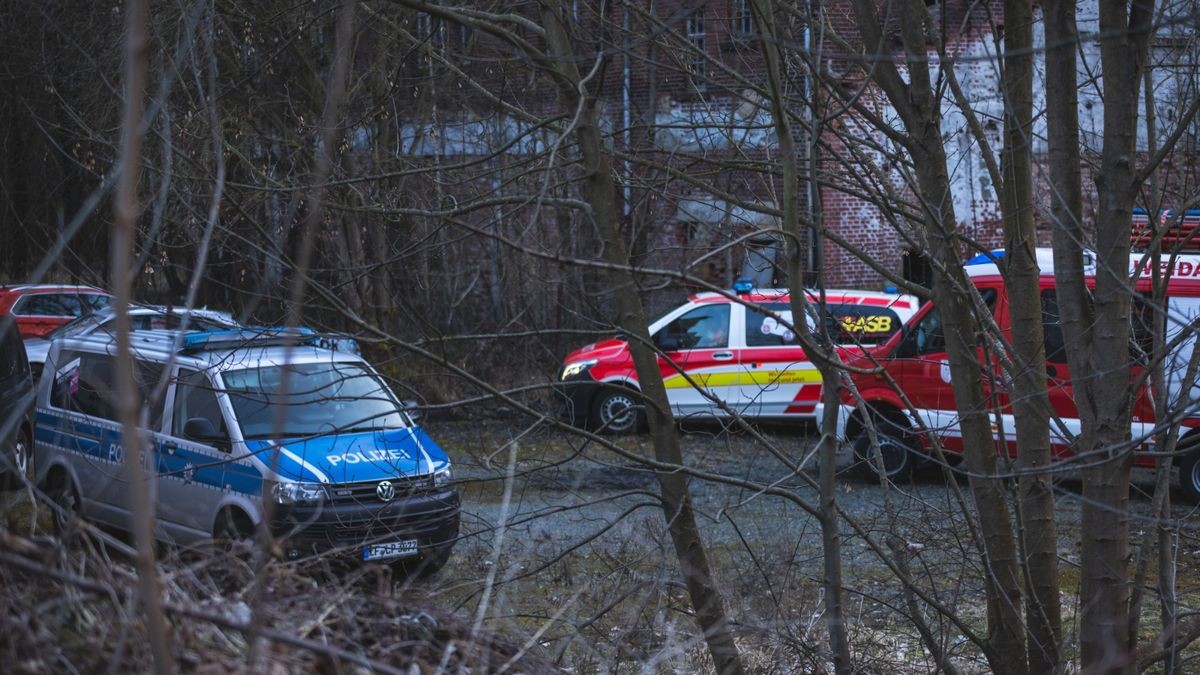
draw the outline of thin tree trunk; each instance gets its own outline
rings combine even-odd
[[[1101,166],[1096,178],[1099,208],[1096,232],[1097,255],[1094,321],[1085,365],[1094,409],[1081,413],[1082,428],[1093,431],[1081,448],[1114,458],[1084,471],[1082,526],[1081,620],[1080,637],[1082,667],[1097,672],[1131,673],[1135,665],[1133,644],[1128,629],[1130,612],[1128,510],[1132,453],[1129,448],[1132,392],[1128,370],[1130,297],[1128,279],[1132,206],[1137,187],[1134,182],[1138,98],[1136,94],[1146,58],[1150,19],[1153,13],[1153,0],[1128,5],[1122,0],[1100,0],[1100,16],[1102,82],[1106,96]]]
[[[309,279],[312,258],[324,213],[325,185],[332,169],[339,133],[338,121],[347,86],[347,80],[353,62],[356,1],[342,0],[336,15],[333,58],[325,88],[326,94],[321,117],[320,135],[313,167],[313,187],[308,196],[307,211],[301,225],[300,240],[289,285],[286,324],[291,327],[301,326],[303,320],[304,298]],[[269,525],[274,514],[272,500],[263,500],[263,511],[258,527],[260,545],[256,562],[256,572],[249,599],[251,614],[248,629],[249,634],[254,636],[247,651],[246,662],[251,669],[260,668],[259,657],[262,641],[257,639],[264,620],[260,607],[267,591],[266,568],[273,536]],[[275,411],[271,436],[277,440],[281,437],[285,412],[281,406]],[[286,371],[279,388],[284,392],[288,392],[289,382]]]
[[[1004,11],[1005,20],[1003,81],[1005,92],[1005,140],[1002,155],[1002,208],[1006,245],[1004,261],[1012,328],[1013,365],[1011,397],[1018,451],[1017,466],[1021,469],[1018,512],[1028,595],[1026,609],[1028,665],[1032,673],[1049,673],[1061,671],[1061,620],[1057,560],[1057,539],[1052,481],[1047,469],[1051,461],[1049,438],[1049,412],[1038,264],[1036,260],[1036,234],[1034,230],[1031,147],[1032,140],[1033,80],[1032,33],[1032,0],[1005,0]]]
[[[922,1],[906,0],[898,9],[908,77],[906,82],[888,53],[880,59],[873,58],[882,52],[883,36],[875,4],[869,0],[852,0],[872,77],[901,118],[908,134],[906,145],[915,166],[918,194],[922,200],[931,258],[935,268],[933,296],[943,322],[954,397],[959,414],[965,457],[984,541],[989,637],[986,654],[993,671],[1019,675],[1028,672],[1022,616],[1022,583],[1014,533],[1003,484],[996,476],[995,448],[975,343],[980,327],[974,312],[973,286],[964,271],[959,250],[959,232],[953,204],[944,145],[940,133],[940,102],[934,94],[927,62],[924,23],[929,15]]]
[[[121,171],[114,199],[114,224],[111,279],[116,308],[116,410],[121,424],[126,479],[131,493],[132,523],[137,553],[138,584],[155,670],[159,675],[175,672],[154,555],[153,512],[148,483],[157,476],[147,474],[143,463],[149,449],[138,427],[139,403],[133,377],[134,363],[131,354],[129,308],[131,300],[131,264],[138,211],[137,188],[141,164],[141,128],[143,109],[143,88],[146,65],[146,5],[140,0],[128,0],[124,95],[125,99],[122,122]]]
[[[682,457],[673,418],[648,331],[648,324],[634,276],[628,269],[628,254],[620,232],[611,164],[599,126],[595,99],[585,96],[573,50],[561,16],[559,3],[542,0],[541,15],[547,44],[557,68],[562,92],[567,103],[577,111],[574,132],[585,174],[584,193],[602,241],[605,259],[613,265],[610,277],[617,304],[619,330],[627,335],[646,406],[646,411],[657,461],[682,466]],[[668,527],[696,616],[718,673],[732,675],[744,672],[739,654],[729,629],[722,596],[712,576],[706,550],[696,523],[687,480],[680,472],[661,472],[658,476]]]
[[[825,617],[835,669],[838,674],[849,674],[852,667],[844,614],[841,545],[836,497],[837,443],[834,433],[839,406],[839,371],[829,355],[812,359],[822,376],[824,413],[818,450],[820,465],[820,519],[824,563]],[[762,34],[772,115],[779,144],[778,154],[782,177],[782,229],[790,235],[788,245],[788,270],[792,316],[797,327],[805,325],[806,303],[802,242],[805,238],[799,217],[799,180],[796,151],[781,79],[780,39],[774,30],[774,8],[771,0],[755,0],[753,6],[759,29]],[[810,154],[810,180],[816,180],[816,157]],[[829,335],[825,334],[819,344],[829,346]],[[814,120],[818,114],[818,106],[813,103]],[[820,214],[819,208],[813,208],[814,215]],[[810,133],[818,133],[814,125]]]

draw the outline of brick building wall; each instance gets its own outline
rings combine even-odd
[[[746,245],[737,240],[775,223],[766,212],[777,208],[782,188],[777,167],[778,144],[769,111],[753,90],[766,82],[759,40],[743,0],[671,0],[652,3],[569,3],[572,35],[584,73],[596,66],[594,83],[617,156],[613,162],[631,248],[639,264],[680,272],[723,286],[742,273]],[[902,169],[905,160],[881,133],[853,115],[842,115],[821,130],[820,219],[829,230],[897,274],[904,270],[906,257],[922,251],[909,223],[921,213]],[[1003,19],[1001,1],[944,0],[930,6],[939,36],[955,59],[954,70],[994,152],[999,150],[1003,125],[996,50]],[[947,153],[955,213],[964,236],[980,248],[1000,247],[1002,240],[998,197],[980,147],[953,102],[943,103],[942,133]],[[821,261],[826,281],[830,286],[880,288],[888,283],[882,275],[829,238],[818,255],[802,252],[809,261]],[[796,143],[803,175],[807,168],[804,103],[809,84],[797,54],[806,46],[803,22],[782,27],[791,57],[784,71],[795,112]],[[837,42],[827,38],[819,63],[846,88],[858,91],[884,120],[895,116],[876,91],[864,84],[860,58],[831,48]],[[1085,218],[1090,218],[1095,195],[1086,153],[1099,148],[1095,130],[1102,119],[1103,98],[1085,86],[1080,110],[1085,154]],[[1049,245],[1052,234],[1045,170],[1044,115],[1035,129],[1037,169],[1034,204],[1040,244]],[[1180,171],[1166,181],[1166,205],[1181,204],[1195,192],[1194,164],[1176,160]],[[824,4],[829,29],[852,43],[859,38],[851,10],[845,0]],[[1086,72],[1095,71],[1098,53],[1094,39],[1080,45]],[[1079,9],[1082,32],[1094,23],[1095,0],[1085,0]],[[880,2],[886,32],[894,44],[895,17],[887,18],[889,4]],[[1177,59],[1185,38],[1172,37],[1163,56]],[[808,214],[806,184],[800,186],[800,213]],[[1044,99],[1039,65],[1035,107]],[[448,45],[464,38],[450,31],[444,39]],[[939,68],[932,47],[928,55],[931,69]],[[783,282],[782,273],[766,276],[773,282]],[[547,102],[555,93],[546,87]]]

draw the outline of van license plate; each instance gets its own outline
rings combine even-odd
[[[418,541],[414,539],[380,544],[370,546],[365,549],[362,556],[364,560],[376,560],[381,559],[413,556],[418,554]]]

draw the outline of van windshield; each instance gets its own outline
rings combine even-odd
[[[403,428],[410,424],[391,392],[378,376],[360,364],[332,362],[268,366],[223,372],[222,377],[244,439],[270,438],[276,434],[287,438]]]

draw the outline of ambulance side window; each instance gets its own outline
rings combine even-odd
[[[694,309],[675,319],[656,334],[656,343],[665,351],[673,351],[681,349],[716,349],[728,347],[730,308],[728,304],[715,304]]]
[[[190,418],[206,418],[216,431],[224,435],[227,431],[216,394],[208,378],[201,371],[181,370],[176,384],[172,425],[172,435],[180,438],[184,437],[184,426]]]
[[[745,311],[745,337],[747,346],[751,347],[768,346],[784,346],[796,344],[796,338],[792,330],[776,318],[747,307]],[[763,305],[765,309],[784,319],[790,324],[792,316],[789,303],[771,303]]]
[[[914,356],[924,354],[945,352],[945,340],[939,312],[935,306],[918,324],[914,325],[902,344],[900,351],[903,356]]]
[[[1061,313],[1055,290],[1051,289],[1042,292],[1044,344],[1048,364],[1067,364],[1066,339],[1060,323]],[[1152,329],[1155,313],[1142,296],[1135,296],[1132,309],[1131,352],[1136,358],[1139,347],[1148,351],[1152,346]],[[1091,306],[1092,298],[1089,292],[1086,303]]]

